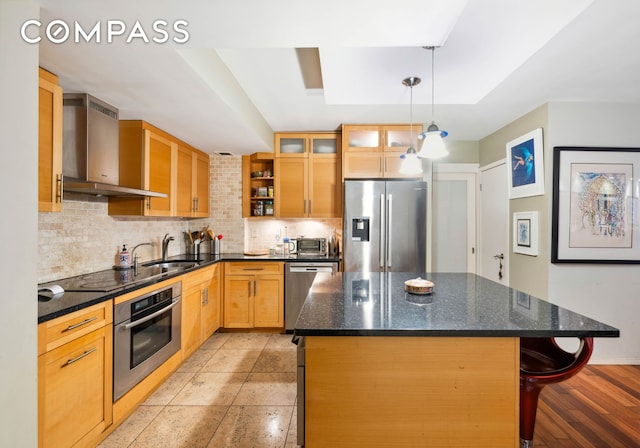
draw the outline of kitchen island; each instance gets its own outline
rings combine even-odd
[[[520,337],[618,337],[620,330],[473,274],[435,273],[348,273],[334,275],[322,274],[317,276],[295,326],[294,337],[299,343],[299,370],[298,423],[302,444],[308,448],[327,446],[338,447],[518,447]],[[435,283],[432,295],[415,295],[404,292],[404,281],[418,277],[427,278]]]

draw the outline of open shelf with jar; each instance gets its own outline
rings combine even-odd
[[[254,153],[253,155],[243,156],[243,217],[274,217],[275,186],[274,179],[274,157],[273,153]]]

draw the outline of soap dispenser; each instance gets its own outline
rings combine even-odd
[[[119,254],[119,266],[122,268],[129,268],[131,263],[130,254],[126,247],[126,244],[123,244],[123,246],[122,250]]]

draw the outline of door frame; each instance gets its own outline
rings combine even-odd
[[[467,240],[468,244],[467,249],[467,272],[473,273],[477,273],[478,243],[477,239],[478,231],[478,209],[479,187],[479,168],[478,164],[469,163],[465,164],[445,163],[434,164],[433,171],[433,191],[435,188],[435,183],[439,180],[462,180],[467,181],[467,197],[473,199],[467,203],[467,216],[472,218],[473,225],[467,225]]]

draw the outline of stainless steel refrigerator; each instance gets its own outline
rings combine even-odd
[[[374,272],[426,272],[426,222],[427,188],[426,182],[410,180],[345,180],[344,197],[343,257],[344,263],[343,270],[347,272],[369,271]]]

